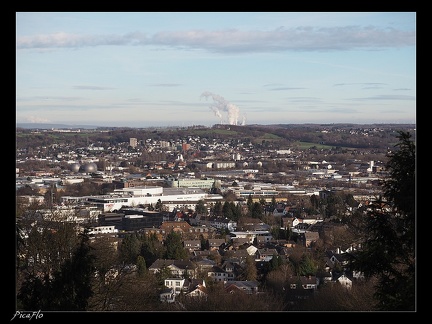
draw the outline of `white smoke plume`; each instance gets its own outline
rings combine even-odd
[[[201,97],[209,98],[207,97],[212,97],[214,103],[209,107],[214,113],[217,117],[221,118],[221,123],[223,122],[222,117],[222,112],[227,112],[228,124],[233,125],[238,125],[239,113],[239,108],[235,105],[229,102],[222,97],[216,94],[206,91],[201,94]],[[244,125],[244,118],[242,123]]]

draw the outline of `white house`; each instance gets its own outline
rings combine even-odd
[[[337,278],[336,281],[338,282],[344,287],[348,289],[351,289],[352,287],[352,280],[351,280],[345,275],[343,274]]]

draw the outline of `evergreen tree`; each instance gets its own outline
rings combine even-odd
[[[137,266],[137,274],[139,277],[143,277],[144,275],[148,273],[148,271],[144,257],[143,257],[139,255],[137,258],[136,264]]]
[[[262,219],[264,215],[263,207],[259,202],[255,202],[252,204],[251,211],[251,217],[253,218]]]
[[[201,234],[200,234],[201,250],[209,250],[209,242],[207,238],[206,238]]]
[[[52,298],[51,309],[56,310],[72,310],[83,311],[87,309],[88,301],[93,294],[92,287],[92,280],[94,277],[94,256],[90,253],[91,249],[89,245],[89,240],[87,236],[83,235],[81,243],[71,259],[66,261],[59,272],[54,275],[54,279],[51,286]]]
[[[397,148],[394,152],[387,153],[389,158],[386,166],[389,176],[382,184],[384,192],[382,197],[378,198],[371,207],[366,220],[365,237],[361,250],[353,254],[351,264],[352,269],[363,272],[367,278],[376,277],[378,282],[376,286],[375,297],[378,301],[377,310],[411,311],[415,309],[416,300],[415,277],[415,188],[415,170],[416,160],[415,145],[411,139],[411,135],[407,132],[399,132]]]
[[[59,310],[63,311],[74,310],[86,310],[89,298],[93,295],[92,286],[92,280],[94,277],[94,257],[91,255],[88,236],[84,234],[82,236],[80,245],[75,251],[70,259],[66,260],[59,270],[54,272],[51,279],[48,274],[42,279],[32,274],[27,276],[17,296],[20,303],[24,309]]]
[[[223,215],[223,206],[221,201],[217,201],[214,206],[213,209],[213,215],[215,216],[219,216]]]
[[[133,263],[136,261],[137,257],[140,253],[141,249],[141,241],[140,241],[135,233],[132,233],[132,234],[125,236],[122,241],[119,249],[120,255],[121,260],[126,263]]]
[[[166,259],[172,259],[179,260],[188,258],[189,254],[188,250],[185,249],[183,245],[183,241],[181,236],[182,235],[174,231],[171,231],[167,236],[165,240],[166,252]]]
[[[31,273],[26,275],[26,277],[19,290],[17,297],[17,301],[18,309],[25,309],[23,310],[32,309],[39,309],[44,310],[49,303],[47,299],[49,295],[47,291],[47,284],[49,280],[48,274],[45,278],[41,278]]]
[[[154,233],[151,234],[143,237],[141,248],[141,253],[139,254],[144,257],[146,264],[150,265],[158,259],[163,258],[166,252],[166,248],[158,239],[157,235]]]
[[[310,196],[310,200],[312,208],[316,210],[320,209],[319,208],[319,197],[316,195],[314,194]]]
[[[233,220],[237,222],[238,221],[239,221],[242,216],[242,207],[240,203],[236,203],[233,211]]]
[[[272,259],[268,262],[269,264],[269,271],[277,270],[280,266],[281,264],[282,266],[282,261],[279,255],[275,254],[273,254]]]
[[[307,253],[306,253],[302,255],[301,260],[299,266],[299,271],[298,275],[302,276],[315,275],[317,271],[317,267],[311,255]]]
[[[274,226],[270,228],[270,232],[273,238],[273,239],[278,240],[280,237],[280,233],[281,231],[279,227]]]
[[[253,256],[249,255],[247,255],[246,258],[246,264],[243,275],[244,279],[244,280],[253,281],[257,279],[257,275],[258,271],[257,270],[255,261]]]
[[[200,215],[207,215],[207,207],[205,205],[204,200],[200,199],[196,205],[195,212]]]
[[[276,208],[277,202],[276,203],[276,198],[273,194],[271,201],[271,206],[270,204],[271,210],[274,210]]]
[[[251,216],[252,214],[253,203],[253,199],[251,194],[249,194],[247,200],[247,204],[249,215],[247,216]]]
[[[230,220],[233,219],[233,213],[232,202],[225,201],[223,205],[222,212],[224,217],[230,219]]]

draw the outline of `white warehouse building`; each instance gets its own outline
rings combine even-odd
[[[111,212],[119,209],[124,206],[134,207],[140,205],[146,205],[150,204],[154,206],[159,200],[164,204],[180,204],[183,202],[193,202],[197,203],[200,200],[204,200],[211,197],[214,199],[214,195],[207,194],[204,190],[197,188],[165,188],[158,186],[146,186],[144,187],[139,187],[116,189],[113,193],[106,195],[101,195],[78,197],[74,197],[66,196],[62,197],[63,203],[82,203],[80,204],[95,206],[104,212]],[[219,199],[223,199],[221,195]]]

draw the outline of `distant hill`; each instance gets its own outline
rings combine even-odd
[[[85,145],[90,141],[109,146],[119,143],[128,143],[132,137],[141,140],[148,139],[170,141],[174,138],[196,138],[207,141],[228,141],[240,143],[250,143],[259,149],[272,150],[287,147],[301,150],[308,146],[316,150],[329,149],[337,151],[362,149],[368,150],[368,154],[372,152],[386,152],[397,143],[397,131],[409,131],[415,140],[415,124],[296,124],[252,125],[215,125],[211,127],[197,126],[185,127],[143,128],[107,127],[88,125],[76,125],[33,123],[17,123],[16,148],[36,147],[44,145],[53,137],[58,145],[64,141],[69,143],[72,136],[77,145]],[[78,131],[86,136],[77,137],[70,133]],[[34,136],[33,130],[39,131],[38,136]],[[205,150],[205,146],[199,149]]]
[[[73,125],[59,124],[39,123],[16,123],[16,127],[18,128],[33,129],[95,129],[100,128],[100,126],[90,125]]]

